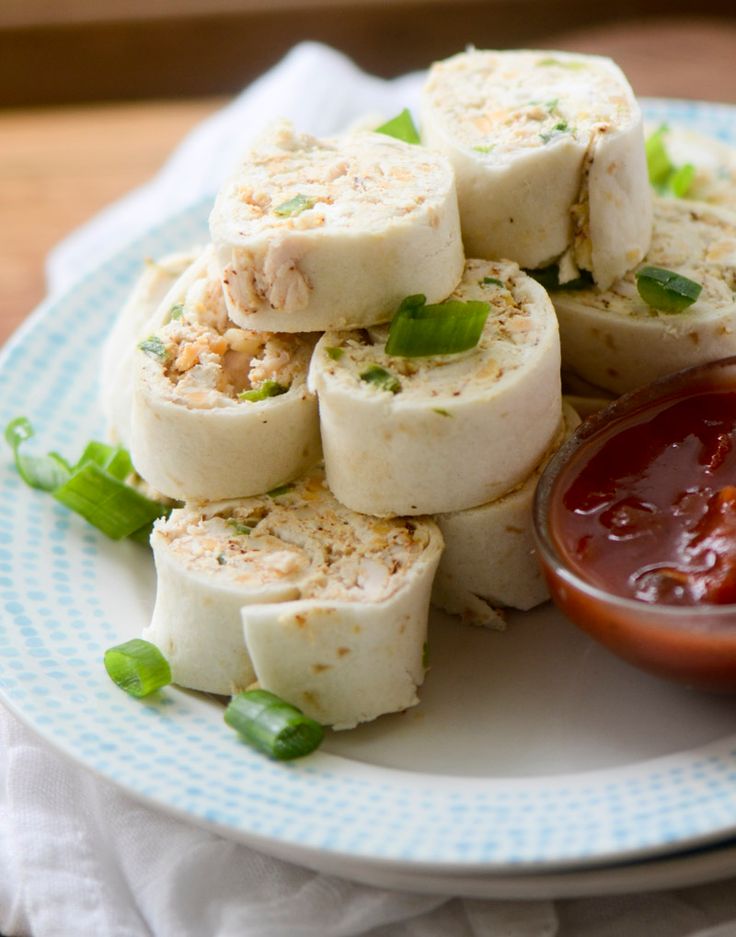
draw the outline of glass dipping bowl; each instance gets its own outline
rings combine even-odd
[[[574,569],[554,538],[550,525],[554,507],[562,496],[561,478],[571,460],[584,454],[586,448],[594,449],[602,435],[608,435],[619,420],[625,426],[632,414],[654,408],[666,398],[679,399],[695,392],[736,389],[736,360],[734,356],[677,372],[627,394],[585,420],[551,459],[540,478],[533,507],[534,532],[541,564],[553,601],[575,624],[615,654],[634,665],[656,675],[709,691],[736,693],[736,604],[667,605],[650,603],[608,592],[598,584],[587,581],[578,569]]]

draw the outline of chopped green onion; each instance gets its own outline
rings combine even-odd
[[[376,364],[371,364],[359,375],[360,379],[377,387],[382,390],[395,394],[401,392],[401,384],[398,378],[388,370]]]
[[[291,217],[299,214],[304,211],[312,208],[316,203],[316,199],[308,197],[302,194],[298,194],[273,209],[274,214],[284,217]]]
[[[686,197],[691,188],[695,178],[696,172],[695,166],[689,162],[674,171],[669,181],[670,188],[675,197],[682,198]]]
[[[593,286],[593,281],[592,276],[589,272],[584,270],[580,271],[580,275],[576,278],[563,284],[559,283],[559,268],[557,264],[553,264],[549,266],[525,271],[530,276],[543,286],[549,292],[563,290],[567,291],[588,289]]]
[[[433,408],[433,412],[439,415],[441,415],[447,417],[451,417],[451,415],[446,409],[440,408]]]
[[[391,323],[385,349],[387,354],[406,357],[421,357],[434,355],[455,354],[475,347],[480,339],[490,308],[488,303],[477,301],[464,302],[451,300],[440,304],[426,305],[424,296],[420,294],[405,298]]]
[[[651,184],[661,194],[666,194],[668,189],[678,198],[684,198],[690,190],[695,179],[696,171],[694,164],[687,163],[677,168],[672,162],[665,146],[664,137],[670,128],[664,123],[646,139],[645,146],[649,179]]]
[[[401,113],[392,119],[378,127],[375,132],[391,136],[410,144],[420,144],[420,137],[409,110],[405,108]]]
[[[332,346],[325,349],[327,354],[332,360],[337,361],[343,357],[344,353],[344,348],[340,347]]]
[[[308,755],[320,745],[324,736],[324,729],[319,723],[303,714],[300,710],[266,690],[250,690],[234,696],[227,708],[224,717],[226,723],[235,730],[252,746],[278,760],[287,760]]]
[[[19,474],[24,482],[31,487],[46,491],[52,491],[67,480],[70,474],[71,470],[67,463],[55,453],[50,453],[45,456],[29,456],[20,452],[20,447],[22,443],[33,437],[34,431],[30,421],[24,417],[18,417],[10,422],[5,429],[5,439],[13,450],[16,467]]]
[[[288,483],[283,485],[275,487],[266,493],[268,497],[275,498],[288,493],[292,491],[296,486],[292,483]]]
[[[552,57],[548,57],[537,61],[536,66],[549,67],[551,66],[565,68],[571,70],[580,70],[586,68],[586,63],[577,61],[565,61]]]
[[[166,347],[162,339],[157,336],[151,336],[137,344],[138,348],[146,353],[164,363],[168,356]]]
[[[74,469],[78,469],[90,462],[94,462],[115,478],[123,482],[133,471],[132,462],[128,451],[119,446],[113,446],[97,441],[90,441]]]
[[[177,303],[172,305],[169,311],[169,316],[171,320],[177,320],[181,318],[183,314],[184,310],[184,303]]]
[[[104,653],[104,666],[111,679],[123,690],[136,698],[142,698],[171,683],[171,672],[169,664],[157,646],[143,639],[134,639],[109,649]]]
[[[121,539],[130,535],[167,513],[169,509],[160,503],[149,499],[107,472],[93,461],[75,469],[69,478],[52,492],[54,498],[83,517],[90,523],[112,539]]]
[[[544,143],[548,143],[553,138],[564,133],[573,132],[566,120],[559,120],[553,127],[551,131],[542,133],[541,132],[540,137]]]
[[[544,106],[551,115],[555,110],[556,110],[559,104],[559,98],[555,98],[545,102]]]
[[[482,285],[496,285],[502,287],[506,286],[501,279],[493,277],[484,277],[481,282]]]
[[[265,380],[256,388],[248,391],[244,391],[238,394],[238,399],[243,401],[258,402],[268,398],[278,396],[284,394],[289,390],[289,386],[285,386],[273,380]]]
[[[227,522],[230,527],[239,535],[244,536],[250,535],[252,531],[252,527],[241,523],[231,517]]]
[[[651,266],[645,266],[636,272],[637,289],[642,299],[653,308],[666,313],[679,313],[686,309],[697,300],[702,290],[701,285],[679,274],[662,268]]]
[[[670,160],[664,141],[664,136],[668,129],[667,125],[663,124],[646,139],[645,148],[649,179],[651,184],[656,187],[665,187],[675,167]]]
[[[473,150],[481,154],[488,154],[492,152],[496,145],[477,145],[473,146]]]

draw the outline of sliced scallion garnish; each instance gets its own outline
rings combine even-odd
[[[45,456],[28,456],[20,451],[21,444],[34,436],[34,429],[26,417],[19,417],[10,422],[5,429],[5,438],[13,451],[17,470],[23,481],[29,486],[40,490],[51,491],[57,488],[69,478],[71,470],[68,464],[59,456],[55,453],[50,453]]]
[[[93,461],[75,469],[64,483],[51,492],[54,498],[83,517],[90,523],[112,539],[118,540],[127,537],[150,524],[156,519],[168,513],[169,509],[160,503],[149,499],[133,488],[111,475]]]
[[[677,197],[682,198],[686,196],[692,186],[696,172],[694,165],[689,163],[676,167],[671,160],[665,144],[665,136],[669,129],[667,124],[663,124],[645,140],[645,149],[649,179],[652,186],[661,194],[666,194],[668,190]]]
[[[490,308],[489,303],[478,301],[463,302],[452,300],[439,304],[427,305],[422,294],[405,298],[391,322],[385,349],[387,354],[404,357],[420,357],[458,353],[475,347],[480,339]]]
[[[378,127],[375,132],[391,136],[410,144],[420,144],[420,137],[409,110],[405,108],[400,114]]]
[[[669,180],[669,185],[672,192],[676,197],[681,198],[686,197],[692,186],[695,179],[696,171],[695,166],[690,163],[686,163],[674,171]]]
[[[177,320],[181,318],[183,314],[184,310],[184,303],[177,303],[172,305],[169,311],[169,318],[172,320]]]
[[[573,131],[564,119],[557,122],[550,131],[541,133],[540,137],[544,143],[547,143],[554,138],[565,133],[572,133]]]
[[[273,380],[265,380],[257,387],[248,391],[244,391],[238,394],[238,399],[243,401],[258,402],[266,399],[284,394],[289,390],[289,386],[285,386]]]
[[[114,646],[106,651],[104,657],[105,668],[112,681],[127,693],[137,698],[142,698],[171,683],[171,672],[169,664],[157,646],[142,639],[133,639],[120,645]]]
[[[28,456],[19,451],[21,444],[34,435],[33,427],[25,417],[19,417],[7,425],[4,436],[13,449],[17,468],[22,479],[30,486],[48,492],[61,503],[82,516],[91,524],[113,539],[129,538],[147,543],[152,521],[169,513],[170,507],[146,497],[124,481],[132,472],[131,458],[125,449],[96,441],[89,442],[76,465],[71,465],[59,455],[53,452],[41,457]]]
[[[306,716],[298,709],[274,694],[264,690],[250,690],[233,697],[225,712],[224,721],[234,729],[252,746],[278,760],[287,760],[308,755],[320,745],[324,736],[324,729],[318,722]]]
[[[138,348],[146,353],[164,363],[168,356],[166,346],[161,338],[154,335],[147,338],[138,344]]]
[[[474,145],[473,150],[481,154],[485,155],[491,153],[494,149],[495,145]]]
[[[325,348],[328,357],[335,361],[339,360],[343,357],[344,353],[344,348],[337,346],[331,346]]]
[[[501,287],[505,287],[503,281],[498,278],[485,276],[480,283],[483,285],[496,285]]]
[[[377,364],[370,364],[359,376],[361,380],[373,385],[382,390],[395,394],[401,392],[401,384],[399,380],[396,376],[386,369]]]
[[[304,211],[312,208],[316,203],[316,199],[300,194],[298,194],[273,209],[274,214],[283,217],[291,217],[299,214]]]
[[[249,536],[253,528],[245,524],[241,523],[233,518],[229,518],[227,522],[230,527],[235,531],[235,533],[241,536]]]
[[[288,483],[276,487],[267,492],[267,496],[274,498],[281,496],[290,492],[294,489],[295,485],[292,483]]]
[[[678,313],[683,311],[695,302],[702,291],[702,286],[694,281],[672,271],[653,266],[644,266],[635,273],[637,289],[641,297],[650,307],[666,313]]]

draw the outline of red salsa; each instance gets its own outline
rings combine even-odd
[[[736,390],[711,388],[698,391],[692,396],[669,396],[615,420],[598,438],[593,437],[564,468],[556,482],[549,523],[558,548],[580,577],[608,592],[650,603],[681,605],[736,603]]]

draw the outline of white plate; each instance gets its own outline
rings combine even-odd
[[[323,750],[295,764],[276,764],[248,750],[223,723],[220,703],[171,688],[153,702],[132,701],[110,683],[100,663],[105,648],[141,631],[153,604],[154,576],[149,553],[137,544],[108,542],[49,498],[22,486],[7,455],[0,468],[0,688],[7,704],[48,741],[95,772],[154,805],[281,856],[343,875],[394,883],[483,882],[529,874],[563,889],[592,867],[665,854],[723,840],[736,834],[736,703],[665,684],[613,659],[549,607],[516,617],[506,635],[471,629],[441,615],[434,616],[430,641],[432,664],[419,708],[328,739]],[[209,204],[200,204],[169,220],[117,254],[64,297],[42,307],[8,345],[0,361],[0,420],[28,414],[38,428],[36,446],[75,456],[89,437],[102,432],[95,401],[99,346],[143,259],[201,241]],[[723,106],[655,102],[648,109],[652,120],[687,118],[691,126],[725,135],[735,112]],[[700,863],[727,875],[732,867],[699,858]],[[663,867],[685,868],[678,859]],[[599,890],[610,872],[600,872]]]

